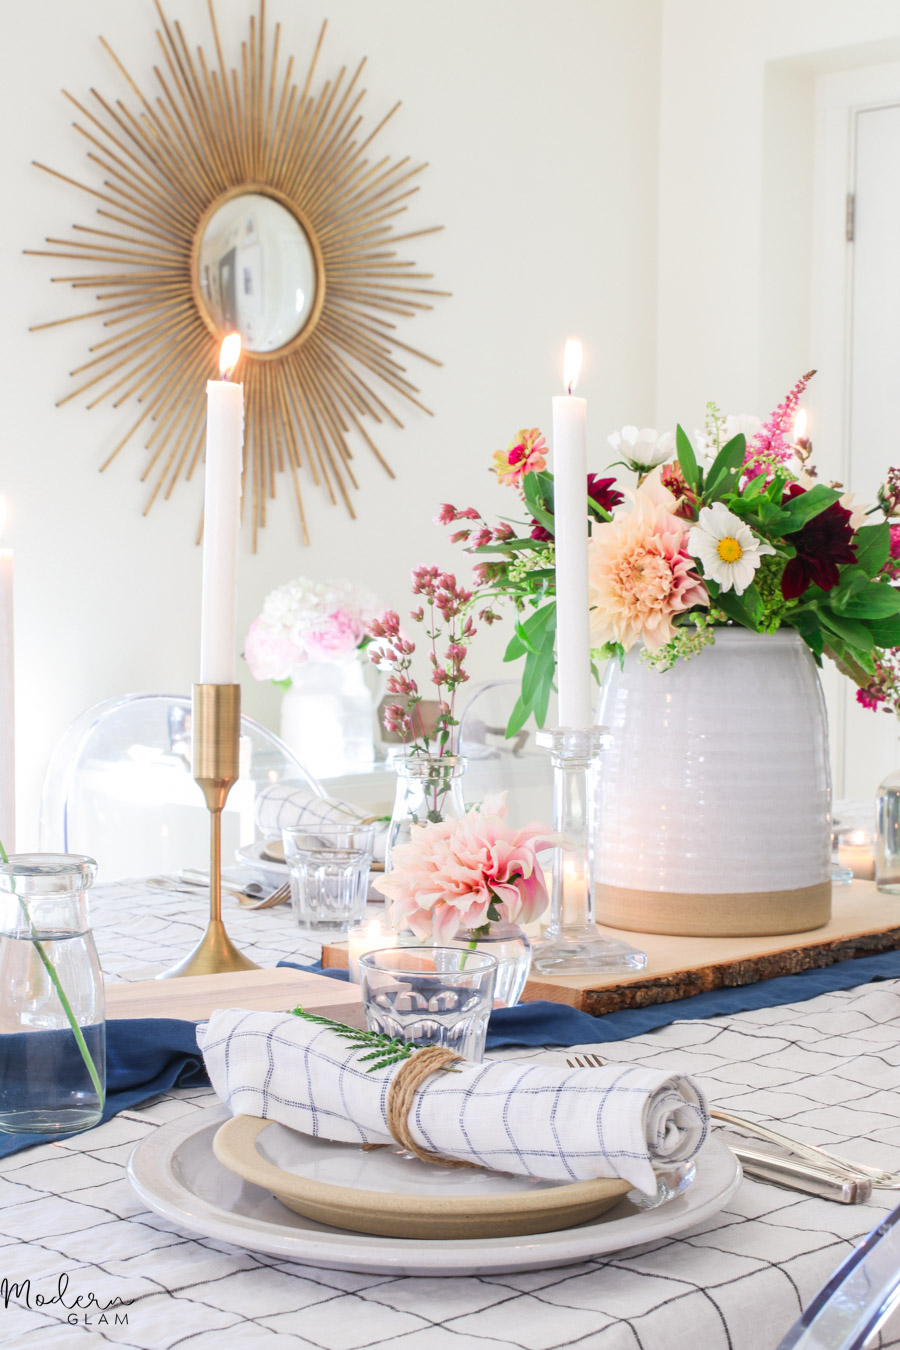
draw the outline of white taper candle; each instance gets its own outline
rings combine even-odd
[[[586,461],[586,400],[572,396],[581,363],[581,344],[571,339],[566,345],[565,378],[567,394],[553,399],[553,447],[556,591],[557,617],[557,683],[560,726],[582,729],[592,724],[589,616],[587,474]]]
[[[223,341],[220,362],[223,378],[207,383],[206,470],[204,508],[200,683],[228,684],[236,681],[237,609],[237,550],[239,529],[243,438],[243,386],[228,379],[240,353],[240,339],[234,334]]]

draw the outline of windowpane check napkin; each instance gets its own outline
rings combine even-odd
[[[412,1136],[421,1147],[445,1157],[474,1163],[495,1170],[563,1181],[619,1176],[650,1195],[658,1189],[654,1171],[689,1160],[700,1149],[708,1130],[708,1110],[701,1091],[690,1078],[644,1067],[619,1065],[581,1069],[508,1061],[455,1065],[456,1072],[438,1071],[418,1089],[409,1118]],[[399,1065],[373,1070],[358,1051],[330,1029],[291,1014],[219,1010],[196,1032],[213,1087],[232,1112],[268,1118],[307,1134],[351,1143],[390,1144],[386,1113],[388,1087]]]

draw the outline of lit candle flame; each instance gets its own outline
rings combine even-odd
[[[237,333],[230,333],[224,339],[220,347],[219,364],[220,378],[229,380],[241,355],[241,336]]]
[[[795,444],[805,440],[807,428],[807,411],[803,408],[799,408],[794,419],[793,431]]]
[[[564,359],[564,382],[568,395],[572,394],[576,386],[582,363],[582,346],[579,340],[570,337],[566,343]]]

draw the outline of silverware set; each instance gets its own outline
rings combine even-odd
[[[253,882],[243,885],[222,880],[221,884],[223,892],[236,896],[243,908],[259,909],[277,906],[290,899],[290,882],[286,882],[269,892],[259,883]],[[154,876],[146,878],[145,883],[151,889],[191,895],[196,895],[209,889],[209,874],[191,869],[183,869],[177,877],[165,876]]]
[[[872,1188],[900,1190],[900,1175],[841,1158],[818,1146],[801,1143],[766,1126],[714,1107],[710,1112],[711,1118],[731,1128],[777,1146],[792,1156],[785,1157],[728,1143],[731,1150],[740,1161],[745,1174],[845,1204],[865,1203],[870,1197]],[[593,1053],[583,1053],[566,1059],[567,1066],[575,1068],[601,1067],[605,1062]]]

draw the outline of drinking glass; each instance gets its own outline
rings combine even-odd
[[[359,959],[360,985],[368,1029],[408,1043],[445,1046],[467,1059],[479,1063],[483,1058],[498,964],[497,959],[485,953],[468,949],[431,947],[366,952]]]
[[[105,1018],[102,974],[86,911],[86,893],[96,873],[96,862],[81,855],[21,854],[0,865],[0,988],[4,989],[0,1017],[0,1131],[60,1134],[83,1130],[100,1122],[105,1094]]]
[[[299,926],[304,930],[322,937],[340,936],[364,913],[368,891],[370,866],[372,861],[375,827],[351,821],[286,829],[282,831],[286,862],[289,869],[293,910]]]

